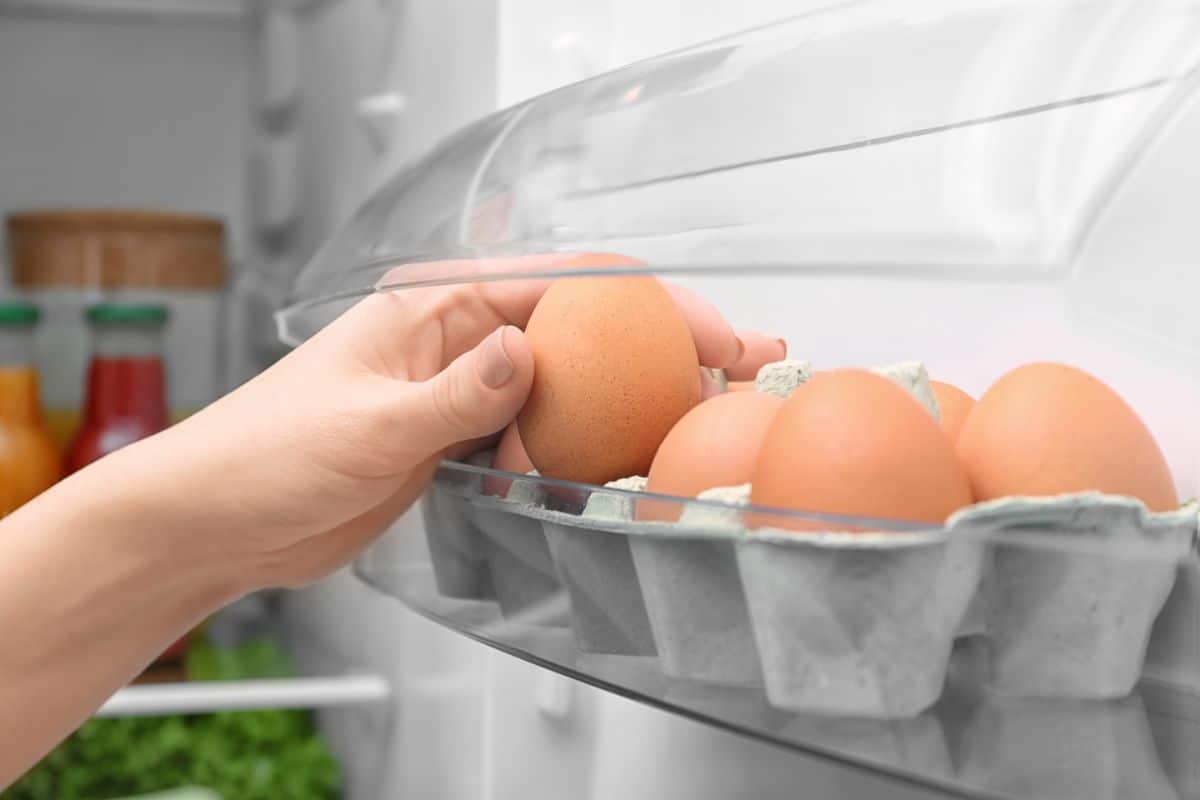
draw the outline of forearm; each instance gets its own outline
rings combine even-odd
[[[169,443],[150,440],[117,453],[68,479],[0,523],[0,714],[0,788],[13,781],[108,697],[148,665],[167,644],[244,590],[229,566],[230,553],[222,553],[204,531],[214,521],[202,519],[201,502],[179,502],[179,476],[168,476]]]

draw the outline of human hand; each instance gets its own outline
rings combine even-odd
[[[310,340],[242,388],[166,433],[154,445],[163,461],[180,465],[173,481],[204,507],[193,512],[210,520],[210,529],[228,531],[222,548],[242,570],[248,587],[305,584],[344,564],[420,496],[442,457],[460,457],[485,445],[483,439],[503,429],[524,405],[533,374],[533,359],[521,330],[550,279],[528,278],[409,289],[371,294]],[[715,309],[692,291],[666,283],[693,331],[701,364],[729,369],[733,377],[751,376],[762,363],[784,357],[784,343],[756,334],[734,332]],[[611,256],[552,255],[441,265],[484,275],[637,263]]]

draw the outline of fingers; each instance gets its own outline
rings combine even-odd
[[[738,361],[741,346],[733,330],[714,306],[693,290],[662,280],[663,285],[673,297],[684,316],[692,332],[701,366],[723,368]]]
[[[744,351],[736,361],[725,368],[727,378],[731,381],[753,381],[762,365],[787,358],[787,346],[784,340],[749,331],[738,331],[737,336],[744,346]]]
[[[534,308],[554,278],[540,277],[539,273],[581,273],[642,266],[637,259],[610,253],[548,253],[506,258],[489,258],[402,265],[389,272],[377,285],[382,289],[424,279],[443,281],[452,278],[469,283],[472,300],[483,304],[490,313],[474,313],[469,317],[480,322],[491,320],[491,326],[501,322],[521,327],[526,324]],[[751,379],[762,364],[783,358],[787,350],[782,341],[756,333],[737,334],[714,306],[693,290],[662,280],[663,285],[676,301],[692,332],[701,366],[726,369],[731,379]],[[457,345],[447,341],[447,357],[467,349],[487,329],[458,331],[454,325],[442,324],[450,340],[465,339]],[[450,286],[431,286],[423,289],[405,290],[418,305],[436,305],[457,289]],[[410,323],[422,319],[420,314],[397,315]],[[450,306],[469,303],[464,296]]]
[[[533,376],[533,358],[522,332],[515,327],[505,326],[493,332],[474,348],[455,359],[446,369],[424,382],[403,384],[400,399],[395,408],[398,434],[406,437],[403,447],[413,458],[424,459],[458,443],[490,435],[505,427],[517,414],[528,396]]]
[[[389,272],[377,285],[381,289],[423,279],[445,280],[454,278],[471,284],[496,317],[521,328],[526,324],[535,306],[554,278],[538,277],[538,273],[581,273],[643,266],[643,262],[627,256],[609,253],[552,253],[516,257],[450,261],[404,265]],[[666,281],[661,281],[681,308],[695,339],[700,362],[704,366],[722,368],[738,360],[740,347],[733,331],[717,309],[693,291]],[[433,298],[444,296],[450,289],[444,285],[421,290]]]

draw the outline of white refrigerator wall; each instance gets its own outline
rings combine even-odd
[[[247,30],[236,18],[198,23],[162,18],[63,15],[35,16],[6,12],[0,4],[0,214],[23,208],[43,206],[122,205],[159,207],[218,215],[230,223],[231,256],[236,263],[243,255],[246,186]],[[7,257],[0,227],[0,264]]]

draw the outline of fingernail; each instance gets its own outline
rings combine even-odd
[[[505,348],[505,335],[510,326],[505,326],[492,333],[487,339],[480,351],[477,366],[478,374],[484,385],[492,389],[498,389],[504,386],[512,377],[514,370],[514,366]]]
[[[735,335],[735,339],[738,347],[737,353],[730,365],[736,364],[741,361],[746,351],[746,347],[741,338]]]
[[[776,339],[776,340],[782,349],[784,355],[786,356],[788,351],[788,346],[786,340],[782,338]]]

